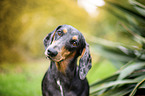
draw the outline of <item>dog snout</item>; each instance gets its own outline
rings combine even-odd
[[[47,55],[51,56],[52,57],[56,56],[58,53],[55,49],[51,48],[50,48],[48,49],[47,50]]]

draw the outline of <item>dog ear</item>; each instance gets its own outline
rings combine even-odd
[[[43,41],[45,49],[52,43],[54,35],[54,32],[49,33],[46,37],[45,37]]]
[[[55,34],[56,31],[61,27],[63,27],[61,25],[59,26],[53,31],[46,36],[43,41],[45,49],[51,44],[54,38]]]
[[[86,43],[86,45],[82,52],[81,57],[79,61],[79,76],[81,80],[84,80],[88,72],[91,68],[92,66],[91,62],[92,60],[89,49],[89,44]]]

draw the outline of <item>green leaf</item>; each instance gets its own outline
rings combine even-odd
[[[145,8],[145,4],[144,6],[145,3],[143,4],[144,1],[140,2],[135,0],[129,0],[129,3],[133,5],[138,6],[142,8]],[[141,1],[142,0],[140,0],[140,1]]]
[[[129,75],[128,78],[135,78],[141,76],[143,76],[145,73],[144,69],[145,68],[141,69],[138,71],[136,71]]]
[[[99,86],[100,87],[96,86],[90,88],[90,93],[92,94],[100,90],[108,88],[114,86],[118,85],[127,84],[137,83],[137,81],[133,80],[116,80],[118,81],[113,81],[108,83],[104,83]]]
[[[138,52],[135,48],[131,47],[131,48],[127,46],[120,43],[116,43],[102,39],[95,37],[91,35],[87,35],[88,38],[92,38],[88,41],[94,44],[93,46],[92,44],[92,50],[98,51],[98,53],[99,53],[103,56],[111,60],[114,60],[125,63],[126,61],[126,63],[131,60],[135,58],[139,55],[141,54],[135,54]],[[136,60],[141,61],[145,61],[145,58],[139,58]]]
[[[138,88],[145,88],[145,82],[143,82],[143,84]]]
[[[143,64],[139,63],[138,64],[134,64],[126,67],[122,70],[121,70],[120,74],[118,78],[118,80],[122,80],[123,79],[129,75],[134,71],[143,67],[144,66],[145,66],[144,62]]]
[[[133,25],[131,21],[129,25],[125,24],[122,24],[122,26],[126,31],[127,29],[127,33],[128,32],[131,34],[135,41],[136,41],[140,44],[141,44],[145,43],[145,39],[144,36],[145,36],[143,27],[135,25],[134,23]]]
[[[141,87],[141,83],[142,85],[145,81],[145,79],[142,80],[142,81],[138,83],[130,94],[129,96],[134,96],[136,92],[139,87],[140,85]]]
[[[128,86],[120,86],[122,87],[118,87],[110,90],[100,95],[101,96],[123,96],[127,94],[132,91],[132,87]]]
[[[105,45],[103,43],[101,44],[97,44],[97,42],[96,43],[97,45],[92,47],[95,49],[97,49],[95,50],[99,52],[97,53],[99,53],[103,56],[111,60],[117,61],[120,62],[125,63],[130,62],[128,61],[135,59],[133,58],[137,58],[135,60],[139,62],[140,60],[140,62],[144,62],[145,60],[145,58],[140,58],[142,57],[138,58],[139,57],[141,53],[138,51],[134,49],[127,48],[123,46],[115,46],[115,44],[111,46]],[[139,54],[136,54],[137,53]]]
[[[92,50],[98,51],[98,53],[99,53],[103,56],[111,60],[117,61],[125,63],[126,61],[126,63],[131,60],[139,56],[140,56],[141,52],[132,47],[127,46],[120,43],[116,43],[102,39],[95,37],[91,35],[86,34],[88,38],[92,38],[88,40],[90,41],[89,42],[93,43],[92,48]],[[144,62],[145,60],[145,58],[137,58],[137,61]]]
[[[131,10],[122,6],[121,5],[110,2],[107,1],[107,3],[120,10],[131,16],[137,17],[135,18],[140,20],[140,22],[145,23],[144,20],[145,22],[145,17],[139,14],[138,13]]]
[[[138,83],[144,79],[145,79],[145,75],[141,75],[137,77],[134,79],[134,80],[138,82]]]
[[[144,16],[145,16],[145,6],[144,5],[140,3],[135,0],[129,0],[130,4],[134,5],[134,6],[138,12]]]
[[[89,85],[91,86],[90,87],[98,86],[100,84],[112,81],[116,80],[118,76],[118,73],[115,74],[104,79],[93,83]]]
[[[144,16],[145,16],[145,9],[139,7],[135,7],[138,12]]]

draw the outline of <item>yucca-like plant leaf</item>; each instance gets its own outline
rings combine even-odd
[[[141,88],[145,89],[145,82],[142,83],[144,84],[141,84],[139,88]]]
[[[131,92],[133,87],[134,86],[120,86],[122,87],[114,88],[100,95],[101,96],[123,96]]]
[[[130,4],[134,5],[134,6],[139,13],[144,16],[145,16],[145,5],[141,4],[142,3],[135,1],[137,0],[129,0]]]
[[[145,75],[139,75],[141,76],[137,76],[137,77],[133,79],[136,81],[138,81],[138,83],[142,81],[144,78],[145,80]]]
[[[107,1],[105,2],[112,7],[121,11],[125,13],[123,14],[125,15],[119,14],[116,12],[111,9],[113,8],[107,7],[106,6],[101,8],[104,9],[116,17],[120,19],[119,20],[124,22],[125,26],[129,26],[127,27],[130,28],[132,32],[133,32],[140,35],[141,36],[145,37],[145,32],[144,34],[145,27],[144,29],[145,20],[145,16],[141,14],[138,13],[143,13],[145,12],[144,5],[136,2],[135,0],[135,4],[136,4],[138,4],[138,8],[137,6],[138,10],[139,8],[143,8],[143,11],[137,10],[136,12],[135,10],[133,11],[118,4]],[[134,2],[131,0],[130,0],[131,4],[134,4]],[[135,5],[134,6],[133,8],[135,9],[136,7]]]
[[[144,36],[141,36],[143,35],[139,33],[142,32],[141,30],[137,30],[133,28],[135,26],[133,25],[132,24],[133,27],[131,28],[127,25],[122,24],[122,27],[131,34],[135,41],[136,41],[140,44],[145,44],[145,40]],[[142,31],[144,32],[144,30]],[[139,32],[138,33],[138,31],[139,31]],[[140,34],[140,35],[139,36],[139,34]]]
[[[113,75],[97,82],[95,82],[89,86],[91,90],[90,89],[91,95],[89,96],[120,96],[127,95],[134,96],[136,92],[139,88],[144,88],[145,86],[145,39],[145,26],[144,28],[145,20],[145,14],[142,12],[145,12],[145,6],[135,0],[129,0],[130,4],[134,5],[131,7],[138,10],[130,10],[130,9],[118,4],[105,0],[105,1],[109,6],[105,7],[107,8],[104,7],[104,9],[111,13],[118,18],[121,22],[122,27],[126,30],[123,30],[129,32],[134,39],[135,40],[140,44],[143,46],[136,48],[134,48],[130,46],[118,43],[114,43],[103,39],[92,37],[94,36],[90,36],[91,40],[88,40],[94,45],[93,47],[95,51],[97,51],[103,56],[112,61],[113,61],[114,65],[117,64],[115,65],[119,64],[119,70]],[[120,13],[111,9],[114,9],[124,12],[123,16],[121,13]]]
[[[141,15],[134,11],[130,10],[129,9],[122,6],[118,4],[106,1],[106,3],[107,3],[114,7],[115,8],[116,8],[122,11],[131,16],[137,17],[135,18],[140,20],[140,22],[145,23],[145,17]]]
[[[115,75],[114,73],[111,77],[110,75],[109,77],[99,81],[91,84],[90,87],[93,87],[100,84],[112,81],[115,81],[117,78],[119,74],[117,72]]]
[[[116,64],[116,65],[117,67],[117,62],[121,64],[121,65],[118,66],[121,67],[122,67],[122,64],[124,64],[130,61],[143,62],[145,62],[145,55],[142,53],[145,52],[141,50],[143,49],[137,49],[133,47],[128,46],[120,43],[113,43],[113,42],[98,38],[93,36],[87,35],[88,38],[92,38],[88,40],[90,42],[94,45],[90,46],[92,47],[92,50],[94,50],[98,52],[98,53],[106,58],[107,58],[111,61],[113,61],[112,63]]]
[[[102,43],[100,45],[100,41],[98,44],[96,41],[96,45],[93,46],[94,50],[98,51],[101,55],[111,60],[114,60],[125,63],[129,62],[131,60],[135,59],[135,61],[141,62],[145,62],[145,58],[144,58],[145,56],[140,54],[142,54],[142,52],[138,50],[137,50],[134,48],[130,49],[132,48],[128,48],[120,45],[121,46],[114,44],[116,43],[109,45],[108,46],[109,42],[108,43],[107,45]]]
[[[145,76],[143,80],[140,80],[142,81],[138,83],[130,94],[129,96],[134,96],[136,92],[140,85],[141,86],[145,81]]]
[[[120,75],[118,76],[118,80],[122,80],[123,79],[129,75],[134,71],[142,68],[145,67],[145,63],[141,64],[143,63],[139,63],[135,64],[131,64],[130,66],[126,66],[125,68],[120,71]]]
[[[145,72],[145,69],[144,71],[145,68],[143,68],[142,69],[132,72],[133,73],[127,76],[129,78],[135,78],[140,76],[144,76]]]
[[[116,80],[118,81],[114,81],[106,83],[101,84],[98,88],[98,86],[91,87],[91,92],[90,90],[91,94],[92,94],[104,89],[118,85],[122,85],[127,84],[137,83],[137,81],[135,80]]]
[[[106,95],[111,96],[122,96],[131,92],[133,89],[134,88],[135,91],[139,87],[138,83],[139,84],[141,85],[140,83],[143,79],[144,81],[145,75],[144,75],[137,77],[133,79],[127,79],[121,80],[111,81],[109,80],[110,78],[107,78],[104,80],[107,81],[107,79],[108,79],[109,82],[105,82],[97,83],[93,84],[93,86],[91,86],[91,94],[89,95],[94,96],[99,96],[97,95],[102,96],[108,96]],[[136,89],[133,87],[135,87],[136,84],[136,86],[138,85],[138,86]],[[123,89],[127,88],[126,89],[126,90]],[[136,92],[134,91],[134,93]],[[143,85],[143,82],[142,83]]]

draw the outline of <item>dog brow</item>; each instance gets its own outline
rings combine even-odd
[[[78,36],[73,36],[72,38],[73,40],[77,40],[78,38]]]
[[[66,28],[62,30],[64,31],[62,32],[67,33],[67,29]]]

